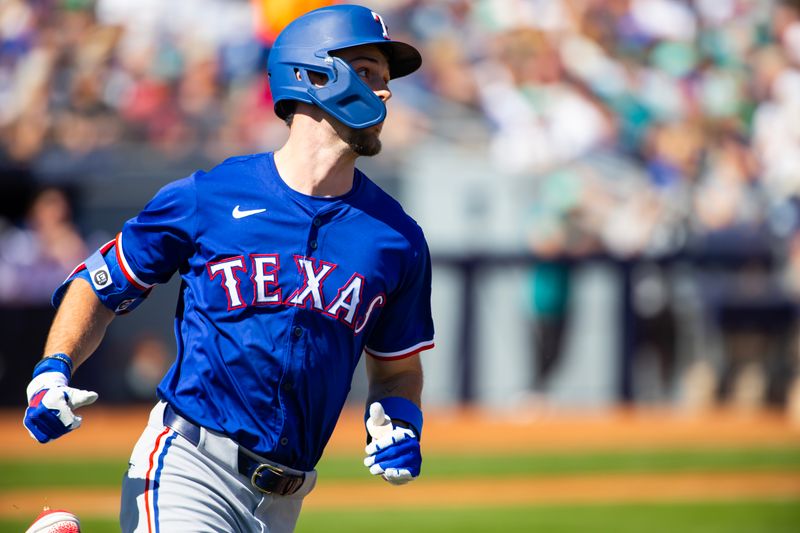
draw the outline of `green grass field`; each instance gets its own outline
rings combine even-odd
[[[379,531],[383,533],[427,533],[448,532],[471,533],[485,532],[522,533],[540,532],[553,533],[591,532],[604,533],[750,533],[758,532],[781,533],[796,533],[800,519],[800,503],[796,502],[743,502],[734,504],[704,503],[621,505],[541,506],[500,508],[496,507],[384,513],[367,512],[311,512],[302,514],[297,533],[363,533]]]
[[[512,507],[503,508],[495,507],[461,509],[372,512],[367,510],[337,511],[303,511],[296,533],[442,533],[446,532],[463,533],[532,533],[569,533],[582,532],[611,533],[796,533],[800,519],[800,501],[781,502],[691,503],[672,504],[604,505]],[[82,519],[82,532],[87,533],[111,533],[120,531],[115,520],[96,520],[88,517]],[[0,521],[0,532],[20,533],[29,525],[29,521]]]
[[[450,479],[475,479],[483,477],[525,477],[541,475],[573,475],[633,473],[705,472],[800,471],[800,448],[775,447],[748,449],[710,450],[632,451],[620,453],[509,455],[481,455],[457,456],[425,455],[423,471],[426,478]],[[127,466],[126,459],[74,460],[67,462],[46,462],[16,459],[12,461],[0,459],[0,491],[16,488],[29,488],[41,485],[45,478],[49,487],[112,487],[118,484]],[[319,478],[328,481],[361,480],[369,478],[358,457],[352,456],[333,455],[324,458],[318,466]]]
[[[395,511],[369,511],[369,502],[343,510],[307,509],[302,513],[297,533],[334,532],[460,532],[597,532],[624,533],[628,532],[767,533],[796,532],[800,526],[800,498],[799,494],[781,501],[769,499],[730,502],[706,501],[629,504],[555,504],[500,507],[496,506],[434,509],[403,509]],[[722,450],[688,450],[516,455],[452,456],[426,455],[423,471],[426,477],[472,483],[477,491],[481,490],[481,478],[496,478],[690,472],[777,472],[800,471],[800,447],[763,447],[750,449]],[[0,494],[16,489],[41,487],[70,489],[107,487],[117,488],[126,464],[125,460],[86,460],[44,464],[40,462],[0,459]],[[331,456],[324,459],[318,469],[322,480],[329,481],[370,481],[357,456]],[[84,533],[102,533],[118,531],[117,521],[104,517],[81,516]],[[0,518],[0,532],[22,532],[30,522]]]

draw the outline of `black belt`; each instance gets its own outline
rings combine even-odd
[[[305,473],[297,474],[287,472],[277,465],[270,463],[263,463],[252,457],[239,446],[238,457],[238,469],[239,473],[248,477],[255,488],[264,493],[285,496],[297,492],[304,482]],[[164,412],[163,423],[178,433],[194,445],[198,446],[200,439],[200,427],[176,413],[168,403]]]

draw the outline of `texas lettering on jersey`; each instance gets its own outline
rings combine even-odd
[[[345,284],[338,288],[336,295],[330,302],[326,302],[324,288],[325,280],[339,266],[316,258],[297,255],[293,256],[302,280],[300,286],[284,298],[279,279],[280,259],[279,254],[250,254],[248,261],[241,255],[207,263],[206,267],[210,280],[218,279],[227,299],[229,311],[250,306],[281,305],[300,307],[313,310],[338,320],[351,329],[356,336],[363,330],[373,312],[384,305],[386,299],[384,294],[378,294],[369,302],[363,315],[359,315],[366,281],[360,273],[354,273]],[[252,297],[245,297],[242,293],[241,284],[243,277],[249,277],[253,287]]]
[[[272,152],[239,157],[165,185],[134,218],[126,221],[116,239],[95,252],[53,293],[53,304],[58,306],[72,280],[78,277],[89,283],[104,306],[118,314],[134,311],[157,285],[164,285],[178,272],[182,283],[175,318],[175,361],[158,386],[158,396],[198,425],[248,442],[250,450],[300,470],[311,470],[319,459],[350,391],[353,375],[364,353],[381,362],[409,357],[434,346],[430,300],[432,274],[428,247],[421,229],[397,202],[356,169],[351,192],[336,198],[309,197],[293,190],[280,178]],[[352,245],[354,235],[365,245]],[[203,382],[185,376],[205,376]]]

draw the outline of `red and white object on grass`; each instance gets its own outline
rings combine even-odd
[[[42,512],[26,531],[26,533],[80,533],[80,521],[73,513],[63,510],[55,510],[45,507]]]

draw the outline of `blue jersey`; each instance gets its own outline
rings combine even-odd
[[[158,387],[158,395],[191,421],[229,436],[248,449],[289,466],[306,471],[317,463],[336,423],[362,351],[381,360],[407,357],[433,346],[433,327],[430,308],[431,274],[429,252],[421,229],[391,197],[356,169],[352,190],[342,197],[326,198],[306,196],[290,188],[279,176],[271,153],[232,158],[206,173],[201,171],[163,187],[136,218],[128,220],[115,240],[103,247],[78,267],[53,296],[57,306],[68,283],[78,275],[90,281],[103,304],[119,313],[130,311],[143,300],[154,285],[167,282],[176,270],[182,278],[175,320],[177,359]]]

